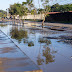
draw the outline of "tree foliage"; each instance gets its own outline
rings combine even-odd
[[[54,12],[65,12],[72,11],[72,4],[59,5],[58,3],[51,6],[51,11]]]
[[[41,13],[42,14],[44,10],[45,9],[40,8],[38,9],[37,10],[39,15]]]
[[[34,6],[33,2],[32,4],[33,0],[26,0],[26,2],[22,2],[22,5],[26,6],[29,10],[32,10],[30,9],[34,7]]]
[[[24,6],[22,4],[16,3],[18,4],[14,3],[16,4],[10,5],[9,12],[11,15],[17,15],[22,16],[27,14],[28,9]]]
[[[0,10],[0,17],[6,17],[7,12],[3,10]]]
[[[49,10],[50,12],[50,8],[48,4],[49,2],[49,0],[41,0],[44,10],[43,9],[44,17],[44,18],[42,22],[42,28],[45,20],[46,15],[47,17]]]
[[[37,14],[37,12],[34,8],[32,11],[31,9],[31,14],[33,15]]]

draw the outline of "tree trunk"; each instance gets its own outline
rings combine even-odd
[[[21,19],[19,17],[19,23],[21,26]]]
[[[25,17],[24,15],[23,24],[24,26]]]
[[[45,19],[45,15],[44,18],[42,22],[42,27],[43,29]]]
[[[24,26],[24,21],[26,20],[23,20],[23,24]]]
[[[15,23],[15,16],[13,17],[14,21],[14,25]]]

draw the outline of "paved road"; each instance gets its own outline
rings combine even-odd
[[[10,40],[0,29],[0,72],[43,72],[36,66],[38,65],[35,65],[23,52]]]

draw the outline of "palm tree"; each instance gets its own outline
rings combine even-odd
[[[26,2],[22,2],[22,5],[27,5],[29,9],[30,11],[33,6],[34,8],[34,6],[33,2],[32,4],[33,0],[26,0]]]

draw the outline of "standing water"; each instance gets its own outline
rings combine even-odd
[[[61,34],[60,35],[63,34],[63,35],[68,33],[64,32],[66,33],[62,32],[62,34],[61,32],[48,29],[48,32],[46,28],[46,31],[41,28],[36,24],[37,25],[27,24],[24,26],[18,25],[20,26],[14,25],[0,25],[0,29],[10,38],[11,38],[14,43],[18,46],[19,46],[22,51],[36,64],[44,71],[42,72],[72,72],[72,58],[71,60],[72,52],[72,45],[64,42],[64,41],[61,40],[56,38],[46,38],[49,37],[53,36],[57,37],[55,36],[60,37],[57,35]]]

